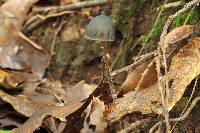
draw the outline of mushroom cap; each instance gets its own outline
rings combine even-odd
[[[86,38],[90,40],[108,41],[114,41],[115,37],[115,29],[112,23],[111,19],[103,14],[99,15],[93,18],[92,19],[89,23],[86,28],[85,37]]]

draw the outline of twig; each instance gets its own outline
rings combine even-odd
[[[120,56],[123,50],[123,47],[122,46],[124,42],[122,40],[120,44],[120,49],[112,63],[110,69],[111,67],[111,71],[112,71],[114,67]]]
[[[62,17],[61,22],[62,23],[60,23],[58,28],[55,33],[53,39],[51,46],[50,53],[50,59],[51,61],[54,54],[54,51],[57,38],[58,35],[62,28],[65,23],[65,22]]]
[[[174,2],[166,4],[165,4],[161,6],[156,8],[157,11],[161,9],[162,7],[163,9],[164,10],[165,10],[169,8],[176,7],[180,6],[185,4],[186,3],[182,0]]]
[[[180,116],[184,116],[183,115],[187,109],[189,105],[189,104],[191,101],[196,89],[197,83],[199,77],[196,77],[195,82],[193,87],[192,92],[188,101]],[[171,133],[175,127],[176,126],[178,122],[176,122],[173,126],[171,130]]]
[[[195,5],[191,10],[187,16],[183,25],[185,25],[188,21],[191,16],[191,14],[194,10],[196,7]]]
[[[18,33],[19,37],[20,37],[29,43],[35,48],[41,50],[43,50],[43,48],[34,42],[26,36],[21,32]]]
[[[149,60],[153,59],[154,55],[156,52],[155,51],[150,53],[149,53],[143,56],[143,58],[137,61],[132,64],[117,70],[113,71],[111,74],[111,76],[115,76],[121,73],[126,71],[126,72],[134,68],[135,68],[140,65]]]
[[[48,20],[52,18],[59,17],[60,17],[67,14],[73,13],[73,11],[64,11],[62,12],[50,14],[45,16],[39,15],[38,14],[30,18],[26,23],[24,27],[24,31],[27,33],[30,33],[31,32],[42,24],[46,22]],[[39,19],[39,20],[36,19],[40,18]]]
[[[135,89],[135,92],[133,96],[134,98],[137,92],[138,92],[143,80],[144,80],[144,78],[147,74],[149,70],[149,69],[155,62],[155,60],[151,61],[142,74],[142,76],[139,81]]]
[[[174,122],[181,121],[185,120],[188,116],[197,103],[199,100],[200,102],[200,96],[198,97],[196,97],[192,102],[190,106],[184,114],[184,115],[181,116],[177,118],[169,119],[170,122]],[[161,123],[165,123],[167,121],[164,120],[162,121],[160,121],[153,126],[150,130],[149,133],[153,133]]]
[[[78,9],[91,7],[103,5],[107,4],[110,1],[108,0],[91,0],[93,1],[78,2],[74,4],[64,5],[59,6],[43,7],[35,7],[33,8],[33,12],[37,13],[42,12],[46,12],[54,10],[54,11],[59,12],[69,10],[73,10]]]
[[[157,51],[158,55],[155,57],[156,63],[156,67],[158,79],[158,87],[161,97],[162,108],[162,112],[165,118],[166,122],[166,132],[168,133],[170,129],[169,119],[169,115],[166,103],[165,92],[165,91],[162,85],[161,80],[161,72],[160,67],[161,69],[161,63],[160,58],[162,57],[161,53],[161,49],[159,44],[158,47]]]

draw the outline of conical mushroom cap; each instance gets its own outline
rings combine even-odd
[[[86,28],[85,37],[86,38],[91,40],[108,41],[114,41],[115,37],[115,29],[110,18],[102,14],[93,18],[92,19],[89,23]]]

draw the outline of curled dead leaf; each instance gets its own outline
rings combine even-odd
[[[105,106],[103,102],[98,99],[100,98],[94,98],[93,100],[87,108],[85,112],[86,112],[86,117],[84,122],[84,126],[82,130],[81,129],[81,133],[94,132],[101,133],[99,132],[104,132],[104,130],[106,127],[108,123],[104,118],[103,116],[103,112],[105,108]]]
[[[1,36],[0,43],[0,67],[5,68],[7,68],[17,70],[25,70],[30,71],[34,74],[41,78],[44,74],[45,70],[49,64],[49,57],[47,53],[43,50],[35,49],[32,45],[26,44],[20,39],[18,35],[20,32],[22,25],[25,20],[27,14],[33,4],[39,0],[25,0],[27,1],[21,0],[16,1],[14,0],[8,0],[1,6],[0,11],[0,38]]]
[[[126,79],[122,85],[120,93],[119,92],[118,97],[122,97],[125,94],[131,91],[134,91],[138,84],[142,76],[142,74],[147,68],[149,64],[149,62],[147,62],[139,66],[135,69],[128,75]],[[153,65],[148,68],[148,71],[144,77],[142,81],[140,86],[140,90],[144,89],[156,83],[157,81],[157,75],[155,62]]]

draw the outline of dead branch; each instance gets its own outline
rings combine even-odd
[[[143,58],[137,61],[132,64],[117,70],[113,71],[111,74],[111,76],[115,76],[123,72],[126,72],[137,67],[147,61],[153,59],[154,55],[156,52],[155,51],[144,55]]]
[[[185,120],[188,116],[197,103],[199,100],[200,102],[200,96],[198,97],[196,97],[192,102],[190,106],[184,114],[184,115],[181,116],[177,118],[169,119],[170,122],[174,122],[181,121]],[[153,126],[150,130],[149,133],[153,133],[158,127],[161,123],[165,123],[167,121],[164,120],[162,121],[160,121]]]
[[[62,18],[60,23],[56,31],[55,32],[51,46],[50,53],[50,59],[51,61],[54,54],[54,51],[57,38],[57,37],[65,23],[67,22],[63,20],[65,19]]]
[[[29,33],[31,32],[42,24],[46,22],[47,21],[52,18],[59,17],[72,13],[74,12],[72,11],[62,11],[64,12],[55,13],[44,16],[38,14],[30,18],[26,23],[24,27],[24,31],[25,33]]]
[[[59,6],[43,7],[37,7],[33,8],[33,12],[37,13],[42,12],[46,12],[54,10],[54,11],[59,12],[68,10],[72,10],[86,8],[91,7],[104,5],[108,3],[110,1],[108,0],[91,0],[93,1],[78,2],[74,4],[64,5]]]
[[[41,50],[43,50],[43,48],[30,39],[25,35],[21,32],[18,33],[18,34],[21,39],[23,39],[33,46],[35,48]]]

